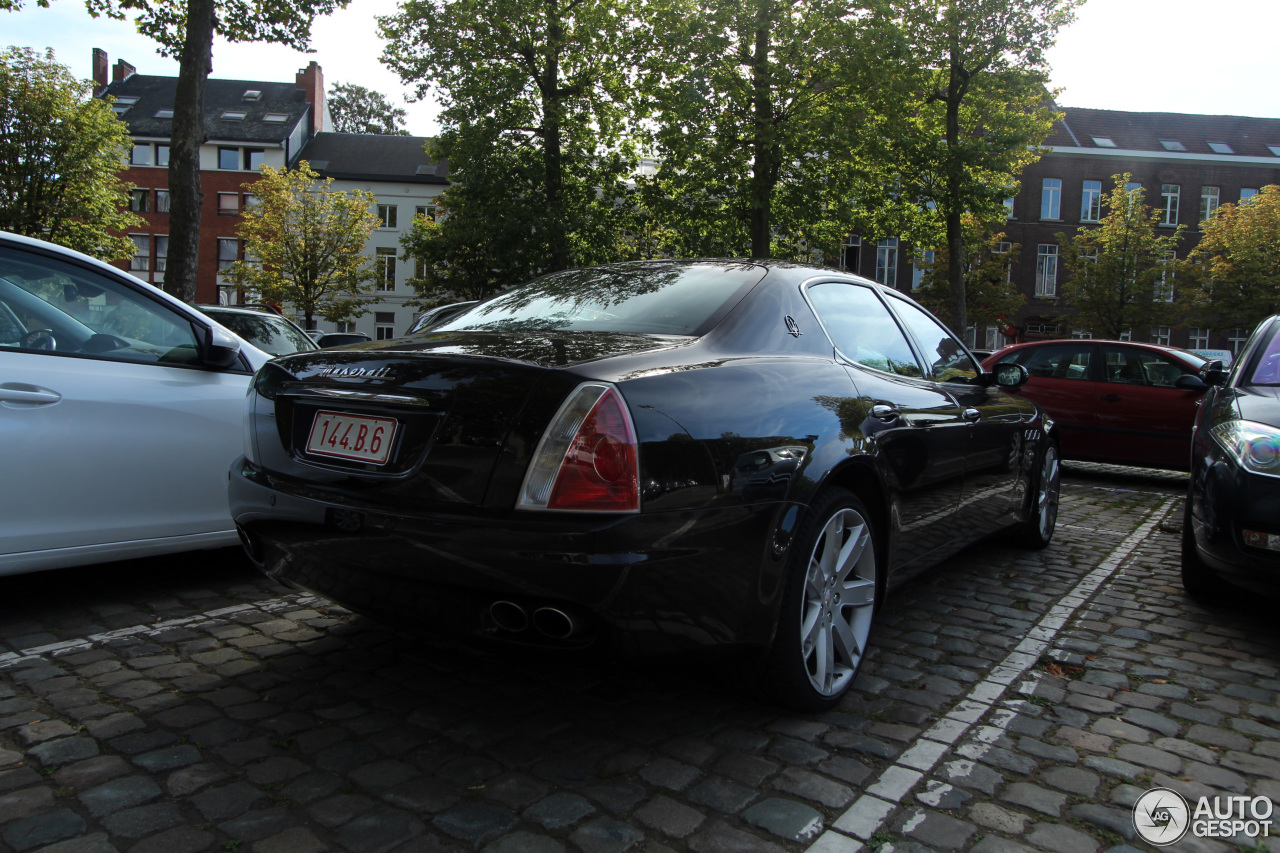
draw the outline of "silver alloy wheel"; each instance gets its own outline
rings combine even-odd
[[[1058,508],[1060,488],[1060,471],[1057,447],[1051,443],[1046,445],[1043,456],[1036,497],[1038,529],[1041,539],[1047,540],[1051,537],[1055,527]]]
[[[869,525],[859,512],[849,507],[836,511],[826,522],[809,558],[800,623],[801,652],[807,674],[814,689],[824,696],[834,696],[846,689],[866,651],[874,611],[877,571],[876,556]]]

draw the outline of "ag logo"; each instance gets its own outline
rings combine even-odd
[[[1136,831],[1142,838],[1153,845],[1162,846],[1169,845],[1181,839],[1188,829],[1190,814],[1186,801],[1176,792],[1167,788],[1156,788],[1148,791],[1140,796],[1134,806],[1133,819]]]

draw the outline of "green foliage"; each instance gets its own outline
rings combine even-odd
[[[665,0],[651,5],[642,29],[655,48],[641,61],[641,83],[654,117],[652,143],[661,164],[656,176],[641,183],[645,207],[676,233],[680,255],[784,257],[807,261],[824,252],[835,255],[844,237],[858,224],[867,224],[867,210],[889,197],[895,177],[880,170],[872,149],[884,135],[887,118],[904,101],[897,87],[901,36],[879,3],[856,0],[732,0],[711,4],[690,0]]]
[[[406,136],[410,133],[405,128],[406,111],[393,105],[380,93],[358,85],[338,82],[330,88],[327,100],[335,130],[339,132]]]
[[[382,60],[422,97],[432,91],[442,103],[442,132],[433,151],[449,162],[452,184],[442,199],[449,219],[418,235],[431,238],[416,255],[433,266],[432,282],[447,279],[459,296],[540,273],[614,258],[618,211],[634,158],[624,139],[624,125],[634,117],[628,105],[634,94],[626,74],[632,35],[626,22],[636,16],[623,0],[552,0],[536,4],[513,0],[406,0],[395,15],[378,19],[387,43]]]
[[[1280,186],[1270,184],[1249,200],[1222,206],[1203,227],[1201,239],[1185,261],[1179,265],[1179,278],[1195,285],[1186,291],[1187,306],[1199,317],[1215,317],[1213,325],[1251,328],[1267,316],[1280,312]],[[1196,325],[1210,325],[1209,321],[1199,320]]]
[[[1126,331],[1167,323],[1171,310],[1165,290],[1172,287],[1173,257],[1183,226],[1166,235],[1156,233],[1160,213],[1144,203],[1142,189],[1127,190],[1131,175],[1113,175],[1114,189],[1102,200],[1103,216],[1097,226],[1082,226],[1074,236],[1059,234],[1063,263],[1069,277],[1062,288],[1068,305],[1067,318],[1078,327],[1090,329],[1095,336],[1115,339]]]
[[[66,67],[56,62],[52,50],[41,55],[28,48],[11,47],[0,53],[0,229],[47,240],[109,260],[128,258],[135,251],[130,238],[110,234],[135,227],[142,221],[127,210],[130,186],[119,179],[132,143],[127,130],[106,101],[91,99],[88,84],[75,79]]]
[[[365,314],[374,275],[362,250],[379,221],[373,213],[374,195],[358,189],[348,193],[331,189],[332,179],[320,180],[304,159],[292,170],[263,167],[261,180],[244,186],[252,191],[258,202],[246,208],[237,231],[246,244],[246,257],[254,260],[237,261],[226,273],[230,281],[257,292],[264,300],[290,305],[304,315],[306,328],[311,328],[317,313],[332,322],[348,321]]]
[[[1049,134],[1058,115],[1052,108],[1052,93],[1047,90],[1048,68],[1044,53],[1083,0],[893,0],[910,40],[912,85],[918,100],[907,121],[889,136],[894,161],[902,165],[903,192],[925,204],[933,202],[951,254],[964,256],[962,215],[969,213],[986,222],[1002,217],[1002,201],[1015,194],[1019,173],[1038,157],[1038,146]],[[950,271],[952,329],[961,334],[968,321],[964,278],[960,267]]]
[[[1005,233],[988,233],[975,216],[967,215],[964,219],[964,239],[965,253],[962,266],[968,323],[979,329],[1007,322],[1025,303],[1026,299],[1010,281],[1010,266],[1017,263],[1020,245],[1004,242]],[[931,263],[923,263],[925,270],[920,286],[912,295],[946,324],[951,325],[951,287],[949,253],[945,248],[937,250]]]

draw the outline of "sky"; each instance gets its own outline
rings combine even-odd
[[[1062,106],[1132,111],[1225,114],[1280,118],[1280,86],[1275,85],[1271,35],[1280,30],[1280,3],[1270,0],[1118,0],[1087,0],[1049,55],[1052,84],[1061,90],[1057,101]],[[438,132],[438,109],[433,101],[409,102],[410,90],[378,61],[382,51],[374,16],[394,13],[397,0],[351,0],[349,7],[314,23],[311,55],[274,45],[215,43],[212,77],[287,82],[313,59],[321,65],[328,87],[337,82],[357,84],[380,92],[407,111],[407,129],[416,136]],[[138,34],[131,23],[89,17],[81,0],[54,0],[46,10],[29,0],[20,12],[0,12],[0,44],[54,49],[58,59],[80,77],[90,78],[92,48],[104,48],[112,64],[122,57],[141,73],[176,76],[178,64],[157,54],[154,42]]]

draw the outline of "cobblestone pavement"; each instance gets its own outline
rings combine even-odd
[[[1271,605],[1243,595],[1229,606],[1205,608],[1183,595],[1176,570],[1185,476],[1077,465],[1068,468],[1058,533],[1051,548],[1034,554],[992,539],[893,592],[874,630],[874,651],[851,694],[837,712],[801,716],[756,703],[719,676],[720,663],[656,662],[588,666],[539,655],[486,652],[405,638],[314,597],[284,590],[250,572],[234,551],[0,579],[0,851],[187,853],[206,851],[283,853],[481,850],[491,853],[719,851],[1080,851],[1155,849],[1136,839],[1130,810],[1141,792],[1162,784],[1192,797],[1207,794],[1280,796],[1280,635]],[[1233,851],[1237,844],[1187,836],[1171,850]]]

